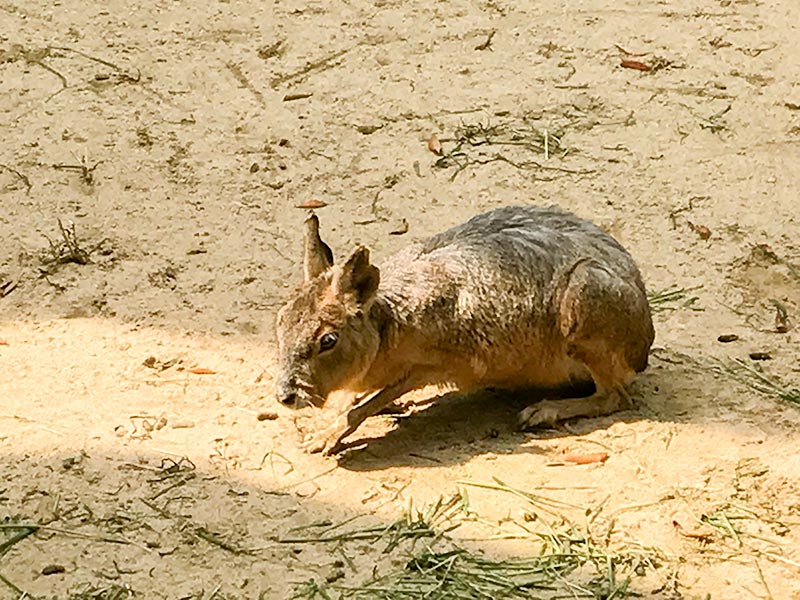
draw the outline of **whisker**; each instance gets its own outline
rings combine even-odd
[[[313,406],[314,408],[318,408],[324,403],[325,398],[313,390],[315,387],[305,380],[297,378],[295,383],[296,387],[303,392],[304,396],[302,399],[303,403],[303,407],[308,406]]]

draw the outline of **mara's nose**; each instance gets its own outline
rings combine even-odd
[[[279,394],[279,399],[280,403],[288,407],[294,407],[297,402],[297,393],[293,391],[288,391]]]

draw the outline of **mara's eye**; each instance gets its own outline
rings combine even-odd
[[[329,332],[322,335],[319,341],[320,352],[325,352],[331,350],[335,346],[338,341],[338,334],[334,332]]]

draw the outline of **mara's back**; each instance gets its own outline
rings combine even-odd
[[[393,307],[402,326],[417,333],[416,338],[432,353],[451,352],[469,356],[478,369],[485,369],[501,381],[520,369],[538,365],[532,378],[540,380],[551,372],[554,380],[562,381],[573,365],[563,362],[564,351],[552,299],[555,285],[577,262],[588,258],[610,273],[636,285],[644,299],[644,289],[639,272],[631,257],[619,243],[592,223],[555,207],[514,206],[502,208],[479,215],[464,223],[420,242],[391,257],[382,268],[381,294]],[[585,372],[578,368],[572,378],[585,379]]]
[[[541,282],[549,280],[555,272],[581,258],[591,257],[621,276],[639,275],[629,254],[619,243],[592,223],[556,207],[514,206],[499,209],[479,215],[464,223],[424,241],[418,258],[444,262],[453,260],[462,261],[471,267],[483,265],[495,272]],[[507,281],[505,276],[499,281]]]

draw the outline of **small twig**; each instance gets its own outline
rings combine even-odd
[[[723,122],[719,121],[721,117],[731,110],[733,104],[728,104],[726,107],[706,118],[700,117],[700,128],[707,129],[714,133],[727,129],[727,125]]]
[[[4,575],[0,574],[0,579],[4,584],[15,592],[20,600],[24,600],[26,598],[34,598],[22,590],[6,578]]]
[[[219,538],[216,534],[211,533],[201,526],[194,529],[194,533],[197,537],[217,546],[229,552],[236,554],[244,554],[248,551],[236,547]]]
[[[515,162],[502,155],[498,154],[491,158],[486,160],[475,160],[474,164],[488,164],[492,162],[505,162],[519,169],[530,169],[534,168],[539,169],[564,173],[574,175],[587,175],[597,172],[593,169],[572,169],[542,165],[536,161],[527,161]]]
[[[129,540],[122,537],[117,537],[95,534],[89,534],[77,531],[33,523],[18,523],[14,524],[4,523],[0,523],[0,530],[15,529],[23,529],[27,528],[36,531],[46,531],[67,536],[96,541],[120,544],[134,544]]]
[[[302,77],[312,72],[327,68],[336,60],[351,50],[351,48],[347,48],[335,52],[315,61],[309,62],[302,68],[293,72],[277,76],[272,79],[271,84],[273,88]]]
[[[309,98],[313,96],[313,93],[294,93],[290,94],[286,94],[283,98],[283,102],[290,102]]]
[[[0,164],[0,170],[4,170],[16,176],[23,184],[26,188],[26,194],[29,195],[32,188],[32,185],[28,177],[17,170],[8,166],[4,164]]]
[[[49,251],[50,257],[42,259],[44,264],[52,264],[57,265],[71,263],[75,263],[81,265],[86,265],[91,263],[90,253],[82,248],[78,240],[75,228],[75,222],[71,223],[70,229],[65,228],[60,218],[57,222],[62,239],[62,242],[58,244],[54,243],[49,237],[45,236],[50,246]],[[58,288],[60,286],[54,283],[47,281]],[[44,273],[45,277],[50,273]]]
[[[238,555],[251,553],[251,550],[243,549],[235,546],[223,540],[215,534],[210,532],[203,526],[194,524],[188,519],[179,515],[175,515],[166,510],[159,507],[154,503],[146,499],[138,498],[141,502],[167,519],[178,521],[196,537],[221,548],[227,551]]]
[[[106,161],[101,160],[96,162],[91,167],[82,160],[80,164],[65,164],[61,163],[53,165],[53,169],[73,171],[79,172],[83,181],[88,185],[93,185],[94,182],[93,177],[94,172],[99,165]]]
[[[628,51],[624,48],[618,44],[614,44],[615,47],[623,54],[627,56],[636,57],[640,57],[645,56],[650,53],[647,52],[641,53],[633,53]]]
[[[0,282],[0,298],[4,297],[10,294],[18,285],[18,280],[11,279]]]
[[[754,562],[762,584],[766,593],[767,600],[774,600],[774,598],[764,576],[763,572],[757,559]]]
[[[2,543],[0,545],[0,558],[12,547],[19,542],[36,532],[38,528],[36,527],[22,527],[23,531],[21,531]]]
[[[257,51],[258,56],[263,59],[266,60],[276,57],[278,57],[283,53],[285,45],[285,39],[278,39],[277,41],[271,44],[260,47]]]
[[[487,38],[484,42],[476,46],[475,45],[475,50],[479,51],[483,51],[488,49],[491,50],[492,40],[496,33],[496,30],[493,30],[488,33]]]
[[[265,453],[257,468],[258,471],[263,468],[268,458],[272,472],[273,478],[276,478],[275,465],[274,457],[278,457],[286,463],[287,469],[281,476],[285,476],[295,470],[293,463],[283,455],[273,450],[271,450]]]
[[[256,88],[253,85],[242,69],[238,64],[228,61],[226,66],[241,86],[249,91],[263,107],[265,104],[265,100],[263,94]]]
[[[153,501],[157,499],[161,496],[178,487],[185,485],[189,481],[195,478],[195,474],[190,472],[189,474],[185,476],[151,496],[150,495],[150,500]]]
[[[60,91],[69,87],[67,80],[64,75],[40,60],[28,60],[29,64],[34,64],[42,68],[58,77],[61,82],[62,86]]]
[[[544,133],[544,147],[545,161],[549,160],[549,138],[547,129],[545,129],[543,133]]]
[[[287,485],[280,487],[273,491],[278,492],[289,490],[296,487],[300,485],[314,481],[317,479],[329,474],[336,470],[339,467],[335,465],[318,474]]]
[[[83,52],[82,51],[67,47],[55,46],[49,46],[47,50],[58,50],[75,54],[92,61],[114,69],[119,74],[123,75],[123,78],[135,82],[139,80],[140,74],[135,78],[129,75],[123,68],[116,64],[106,60],[98,58]]]

